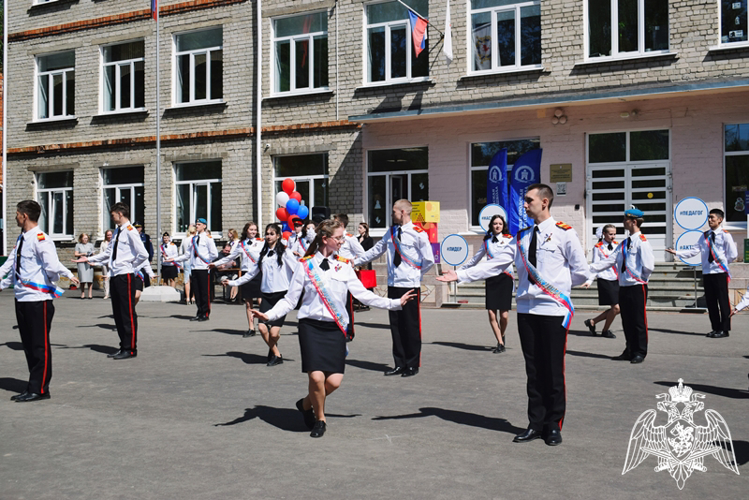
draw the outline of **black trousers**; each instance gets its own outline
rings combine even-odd
[[[197,316],[203,316],[208,317],[210,313],[211,287],[211,278],[209,270],[197,270],[193,269],[191,272],[191,291],[194,295],[197,308]]]
[[[354,299],[350,292],[347,296],[346,309],[349,316],[349,322],[347,332],[347,339],[353,339],[355,335],[354,322]]]
[[[730,318],[731,308],[729,300],[728,279],[728,275],[724,273],[718,273],[714,274],[703,274],[703,281],[708,311],[712,330],[729,332],[731,328],[731,323]]]
[[[626,341],[626,351],[633,357],[637,355],[647,356],[648,334],[646,307],[648,288],[647,284],[638,284],[640,285],[620,286],[619,299],[620,313]]]
[[[562,325],[565,316],[544,316],[525,313],[517,313],[518,329],[525,363],[527,378],[528,412],[529,428],[541,432],[556,428],[561,430],[566,409],[565,361],[567,330]]]
[[[393,351],[394,363],[396,367],[411,368],[419,368],[421,363],[421,329],[420,306],[420,288],[410,288],[388,287],[388,298],[398,299],[413,289],[417,292],[417,297],[409,302],[399,311],[390,311],[389,315],[391,332],[393,344]]]
[[[52,364],[50,342],[50,329],[55,310],[52,300],[47,300],[31,302],[20,302],[16,299],[15,304],[16,316],[22,343],[30,375],[26,391],[38,394],[47,394],[49,390],[49,383],[52,376]]]
[[[135,311],[135,274],[124,274],[110,278],[110,291],[113,313],[120,341],[120,349],[126,351],[137,352],[137,315]]]

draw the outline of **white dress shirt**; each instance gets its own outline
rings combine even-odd
[[[596,273],[608,268],[615,264],[616,268],[619,273],[619,282],[620,286],[632,286],[636,285],[647,284],[648,280],[654,269],[654,256],[652,248],[644,235],[639,230],[622,241],[608,257],[590,265],[591,272]],[[621,271],[625,248],[626,250],[626,271]]]
[[[362,246],[356,238],[350,234],[346,233],[344,236],[345,239],[340,248],[338,254],[342,257],[353,261],[357,258],[362,256],[366,253]]]
[[[618,244],[615,240],[611,242],[612,247],[609,251],[608,243],[602,240],[593,247],[592,263],[596,263],[606,259],[615,250]],[[618,281],[619,277],[619,272],[615,265],[611,265],[611,266],[597,273],[598,278],[609,281]]]
[[[74,278],[73,273],[60,263],[54,244],[50,238],[36,225],[20,235],[14,247],[6,261],[0,269],[0,279],[7,274],[9,278],[0,283],[0,289],[13,285],[16,299],[20,302],[34,302],[50,300],[54,298],[53,294],[31,288],[32,284],[42,285],[54,290],[56,281],[62,276]],[[20,257],[20,272],[16,274],[16,260],[18,244],[23,240]]]
[[[218,252],[214,240],[204,232],[190,238],[187,242],[184,254],[176,258],[174,262],[180,262],[190,260],[191,270],[204,270],[208,269],[208,265],[214,261],[218,256]]]
[[[713,230],[708,230],[703,233],[703,237],[699,239],[697,244],[693,245],[691,249],[677,250],[675,255],[680,258],[687,259],[701,253],[702,269],[703,274],[710,274],[725,273],[717,261],[709,262],[711,253],[708,245],[707,238],[712,238]],[[714,238],[715,242],[711,245],[715,254],[726,267],[738,257],[738,252],[736,244],[732,236],[721,227],[714,231],[715,236]]]
[[[175,262],[165,262],[164,259],[171,258],[175,258],[179,256],[179,250],[173,242],[169,242],[168,246],[162,243],[160,246],[160,253],[159,258],[162,262],[161,266],[175,266]]]
[[[104,264],[108,267],[110,276],[115,276],[134,273],[136,268],[140,267],[143,262],[148,260],[148,253],[143,243],[137,230],[131,224],[126,220],[116,228],[111,242],[103,253],[97,254],[88,258],[88,262],[92,264]],[[117,248],[116,259],[112,258],[115,248]]]
[[[485,255],[488,262],[501,254],[505,247],[509,244],[515,245],[515,239],[510,235],[504,234],[500,234],[483,241],[470,260],[459,268],[462,269],[469,269],[479,263]],[[513,264],[512,263],[503,271],[511,277],[513,276],[514,268]],[[495,237],[497,241],[494,241]]]
[[[247,272],[257,267],[257,257],[264,241],[263,239],[247,239],[238,242],[237,244],[232,247],[232,250],[229,255],[213,263],[217,267],[233,261],[238,257],[240,257],[240,267],[243,272]]]
[[[288,290],[292,276],[299,266],[299,262],[293,255],[291,251],[285,248],[283,252],[282,263],[279,267],[276,251],[281,245],[277,245],[272,249],[266,250],[265,254],[260,262],[261,253],[253,253],[253,256],[260,265],[248,271],[236,280],[229,280],[228,284],[232,286],[239,286],[252,280],[257,274],[261,266],[262,270],[261,292],[268,294],[282,292]]]

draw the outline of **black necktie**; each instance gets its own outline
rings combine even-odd
[[[530,243],[528,254],[528,260],[531,265],[535,268],[537,263],[536,255],[537,251],[537,234],[539,230],[538,226],[534,226],[533,233]],[[531,284],[536,284],[536,282],[529,274],[529,280]]]
[[[613,250],[613,246],[612,243],[609,243],[608,246],[608,250],[611,251]]]
[[[120,226],[119,228],[118,226],[116,237],[114,243],[114,247],[112,252],[112,256],[111,258],[112,262],[115,262],[117,255],[118,241],[120,236],[121,230]]]
[[[330,266],[329,267],[329,262],[327,258],[324,258],[320,264],[320,268],[324,270],[325,271],[329,270]]]
[[[20,276],[21,264],[21,253],[24,242],[24,238],[23,235],[22,235],[18,244],[16,252],[16,274]]]
[[[497,237],[496,236],[496,235],[492,237],[492,243],[497,243],[498,241]]]
[[[395,256],[394,254],[393,263],[395,267],[397,267],[401,264],[402,260],[401,256],[396,246]],[[401,241],[401,238],[402,230],[400,226],[398,226],[397,233],[396,232],[398,241]]]
[[[626,261],[627,254],[625,253],[622,260],[621,271],[619,272],[625,273],[627,268]],[[627,244],[626,246],[628,252],[631,246],[631,238],[627,237]]]
[[[267,254],[267,257],[272,257],[274,254],[274,250],[270,250]]]
[[[708,260],[709,264],[714,262],[713,252],[710,248],[711,251],[709,253]],[[715,243],[715,233],[711,231],[709,237],[712,242],[712,247]]]

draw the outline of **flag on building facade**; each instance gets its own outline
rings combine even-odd
[[[450,0],[447,0],[446,17],[443,50],[448,65],[452,62],[454,58],[453,53],[452,38],[451,33],[451,19],[450,4]]]
[[[540,182],[540,168],[542,153],[542,149],[535,149],[523,154],[515,163],[511,172],[510,191],[510,205],[507,209],[508,215],[508,223],[510,234],[516,234],[519,230],[533,224],[527,217],[524,207],[524,200],[528,187],[532,184]]]
[[[413,11],[409,10],[409,15],[412,32],[412,37],[416,58],[426,48],[426,32],[428,24],[427,20],[416,15]]]
[[[508,192],[507,171],[507,148],[502,148],[491,159],[487,173],[487,204],[495,204],[501,206],[509,213],[510,209],[508,200],[509,196]]]
[[[152,18],[157,21],[158,11],[158,0],[151,0],[151,10]]]

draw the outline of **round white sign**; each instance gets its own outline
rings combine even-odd
[[[703,232],[696,230],[690,230],[680,235],[676,242],[674,249],[678,251],[681,250],[687,250],[691,249],[698,244],[700,238],[704,238]],[[690,266],[697,266],[701,265],[701,254],[698,254],[688,259],[679,258],[681,261]]]
[[[499,205],[495,204],[488,204],[480,210],[479,219],[479,225],[484,231],[488,231],[490,222],[492,217],[498,214],[502,216],[507,224],[508,217],[507,219],[507,213],[504,208]]]
[[[678,225],[684,229],[689,230],[695,230],[700,228],[707,222],[709,211],[705,202],[697,197],[688,197],[681,200],[676,206],[674,210],[674,217]]]
[[[441,244],[441,251],[442,261],[448,265],[459,266],[467,259],[469,251],[467,241],[461,236],[457,234],[451,234],[444,238]]]

